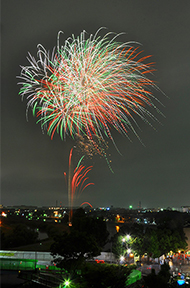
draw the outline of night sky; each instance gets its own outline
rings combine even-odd
[[[68,137],[64,142],[57,134],[52,141],[48,135],[42,133],[40,125],[36,124],[36,120],[29,111],[29,121],[26,120],[26,101],[21,101],[16,76],[20,76],[20,65],[29,65],[26,58],[28,51],[36,58],[37,44],[42,44],[47,50],[51,50],[56,44],[58,31],[62,30],[64,34],[62,38],[63,42],[72,34],[79,35],[83,29],[93,34],[101,27],[107,27],[107,31],[112,31],[117,33],[126,32],[118,39],[123,42],[132,41],[140,42],[145,55],[153,55],[152,59],[156,64],[157,70],[154,74],[154,79],[159,87],[167,96],[160,92],[153,90],[154,95],[164,104],[156,106],[164,113],[165,117],[154,114],[162,124],[154,123],[155,131],[138,118],[138,123],[141,129],[137,131],[145,146],[129,131],[131,142],[125,137],[113,130],[113,135],[121,156],[110,141],[108,155],[110,154],[111,163],[114,174],[110,171],[105,159],[95,156],[91,159],[85,158],[83,164],[94,166],[89,175],[90,179],[95,185],[87,188],[76,200],[75,204],[79,205],[86,200],[95,207],[100,206],[128,207],[132,205],[136,209],[140,200],[142,207],[178,207],[190,205],[190,136],[189,132],[190,116],[189,110],[190,104],[190,19],[189,15],[190,7],[190,1],[157,0],[110,0],[81,0],[34,0],[30,1],[22,0],[1,0],[1,9],[2,61],[1,68],[1,162],[1,205],[26,205],[47,206],[62,202],[62,205],[67,205],[67,189],[64,179],[63,172],[68,170],[68,163],[69,151],[77,143]],[[74,160],[79,159],[81,155],[76,148],[74,152]]]

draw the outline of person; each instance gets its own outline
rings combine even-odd
[[[170,269],[173,269],[173,262],[171,258],[170,257],[169,264]]]

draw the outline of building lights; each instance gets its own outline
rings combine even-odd
[[[1,215],[3,217],[7,217],[7,214],[4,212],[2,212]]]

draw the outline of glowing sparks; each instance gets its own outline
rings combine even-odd
[[[146,64],[144,63],[150,56],[143,56],[134,42],[120,43],[115,40],[118,35],[114,36],[110,41],[109,37],[112,33],[108,33],[103,37],[98,36],[99,29],[93,37],[92,33],[88,39],[85,38],[86,32],[84,31],[77,37],[68,38],[62,47],[59,43],[60,32],[58,35],[58,42],[57,49],[54,49],[51,55],[40,45],[38,45],[38,60],[36,60],[29,54],[28,60],[30,65],[22,68],[20,78],[23,80],[18,84],[21,84],[20,94],[28,100],[27,108],[32,107],[33,113],[40,117],[39,121],[43,129],[45,128],[52,139],[56,131],[60,134],[61,138],[66,138],[66,135],[70,135],[75,139],[80,135],[87,138],[89,142],[93,143],[98,150],[99,142],[103,141],[107,136],[114,142],[111,131],[111,127],[115,128],[119,132],[126,135],[129,127],[136,133],[133,127],[132,122],[136,123],[133,117],[134,113],[149,124],[148,118],[156,119],[146,108],[153,107],[158,111],[152,100],[155,99],[149,88],[156,87],[153,81],[147,78],[147,74],[154,71],[152,62]]]
[[[73,172],[72,165],[72,159],[73,149],[70,150],[69,159],[69,164],[68,183],[68,199],[70,211],[69,219],[69,223],[71,223],[72,214],[72,210],[76,193],[79,195],[89,186],[92,185],[94,185],[94,183],[88,183],[89,176],[88,178],[87,174],[91,171],[92,167],[92,166],[85,168],[85,166],[81,164],[82,160],[85,157],[83,156],[82,156],[78,163],[76,167]],[[66,174],[64,171],[64,175],[66,178]]]
[[[92,208],[94,207],[88,202],[84,202],[79,206],[82,206],[86,204],[90,206]]]

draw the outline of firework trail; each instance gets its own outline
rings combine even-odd
[[[68,183],[68,202],[70,211],[69,216],[69,224],[72,225],[71,222],[73,211],[73,207],[75,195],[76,193],[81,194],[88,186],[93,185],[95,184],[93,183],[87,183],[89,177],[87,177],[88,172],[90,172],[92,168],[92,166],[90,166],[86,168],[81,163],[84,157],[84,156],[81,157],[76,167],[73,172],[72,165],[72,159],[73,147],[70,151],[69,158],[69,164]],[[66,179],[66,174],[64,171],[64,175]]]
[[[76,38],[73,35],[65,41],[64,45],[60,45],[60,31],[58,34],[57,46],[51,54],[42,46],[38,44],[37,60],[29,54],[27,58],[30,64],[22,68],[19,82],[22,86],[19,93],[23,98],[27,97],[27,115],[29,107],[33,109],[33,114],[38,116],[42,129],[47,129],[47,133],[52,139],[56,131],[64,139],[69,135],[76,140],[79,136],[87,139],[89,145],[94,147],[98,153],[106,158],[106,153],[104,147],[105,139],[108,138],[112,140],[115,145],[111,131],[111,127],[128,137],[128,130],[132,130],[137,135],[134,124],[138,126],[134,118],[135,115],[139,116],[142,120],[151,125],[150,120],[156,120],[155,116],[151,113],[149,108],[153,108],[159,112],[154,103],[156,99],[150,90],[152,87],[157,88],[154,82],[146,76],[154,71],[152,62],[146,63],[151,56],[141,56],[142,52],[135,42],[120,43],[115,40],[120,34],[114,36],[113,33],[108,33],[102,37],[98,36],[100,28],[93,37],[92,33],[87,39],[85,30]]]
[[[79,206],[84,206],[82,205],[87,204],[92,208],[94,207],[88,202],[84,202]]]

